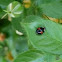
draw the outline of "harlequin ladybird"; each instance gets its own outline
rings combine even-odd
[[[44,27],[40,27],[36,29],[36,33],[40,35],[44,33],[45,29]]]

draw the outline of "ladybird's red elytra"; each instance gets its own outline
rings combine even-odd
[[[36,29],[36,33],[40,35],[42,35],[44,33],[45,29],[44,27],[39,27]]]

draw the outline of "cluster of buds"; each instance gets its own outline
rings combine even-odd
[[[29,8],[31,5],[31,0],[24,0],[23,3],[25,8]]]

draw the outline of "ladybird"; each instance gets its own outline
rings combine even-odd
[[[36,33],[40,35],[44,33],[45,29],[44,27],[39,27],[36,29]]]

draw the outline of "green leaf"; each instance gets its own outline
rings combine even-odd
[[[56,60],[56,55],[48,53],[44,53],[46,54],[44,56],[46,57],[43,59],[47,62],[52,62]]]
[[[29,17],[25,18],[26,19],[22,21],[21,24],[24,28],[27,33],[28,38],[28,42],[29,40],[33,46],[34,47],[42,51],[44,51],[56,54],[62,54],[62,25],[59,24],[51,21],[50,20],[46,20],[39,18],[41,17],[35,16],[27,16]],[[41,35],[37,35],[36,30],[38,27],[45,27],[45,32]]]
[[[56,62],[62,62],[62,59],[58,59],[60,60],[53,61]]]
[[[6,6],[11,2],[16,1],[14,0],[8,0],[10,1],[6,0],[0,0],[0,6]]]
[[[60,0],[53,0],[55,1],[51,0],[34,0],[34,2],[35,4],[41,6],[39,5],[44,4],[48,3],[46,4],[50,3],[57,2],[55,3],[60,2],[62,1]],[[33,0],[32,1],[33,3]]]
[[[25,31],[24,30],[22,26],[20,25],[21,17],[19,18],[13,18],[12,24],[15,34],[17,34],[16,31],[17,29],[20,33],[21,32],[24,34],[22,36],[18,35],[16,35],[16,37],[14,41],[15,41],[16,45],[16,49],[19,54],[20,51],[20,53],[24,51],[27,51],[28,49],[28,44]]]
[[[41,7],[43,11],[43,15],[44,14],[47,16],[55,18],[60,18],[58,19],[62,18],[62,3],[48,3],[50,4],[46,4],[40,5],[40,9]]]
[[[14,60],[14,62],[39,62],[39,61],[37,61],[38,59],[41,60],[41,62],[42,62],[43,59],[43,54],[40,51],[37,50],[30,50],[18,55],[17,58]],[[41,58],[41,59],[40,59]],[[42,60],[41,60],[42,59]]]
[[[4,57],[0,57],[0,62],[7,62],[7,61]]]
[[[20,24],[21,20],[21,16],[19,19],[19,17],[17,18],[13,18],[11,24],[12,22],[12,25],[15,30],[22,31],[23,30]]]

